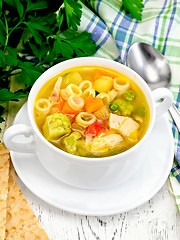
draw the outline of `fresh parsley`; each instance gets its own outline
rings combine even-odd
[[[27,97],[29,89],[40,75],[49,67],[64,60],[81,56],[87,56],[95,54],[96,46],[89,33],[85,32],[80,33],[76,31],[80,24],[81,14],[82,16],[81,4],[75,0],[36,0],[2,0],[0,3],[0,124],[3,120],[2,114],[4,113],[6,105],[4,105],[10,101],[17,101],[20,99]],[[11,76],[17,74],[18,74],[17,81],[22,82],[25,87],[13,93],[10,89]]]
[[[141,20],[142,18],[142,13],[144,6],[142,2],[144,1],[142,0],[122,0],[123,6],[127,13],[128,11],[131,14],[132,18],[136,18],[137,20]]]

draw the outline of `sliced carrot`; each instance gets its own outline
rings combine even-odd
[[[74,114],[67,114],[66,116],[68,117],[72,125],[75,121],[75,119],[76,115]]]
[[[104,106],[103,100],[100,98],[93,97],[91,94],[90,96],[88,96],[85,100],[85,109],[88,113],[92,113],[100,109]]]
[[[60,99],[61,100],[53,104],[52,109],[51,107],[51,111],[52,115],[54,113],[60,113],[62,109],[63,103],[64,105],[64,100]]]
[[[64,101],[62,99],[60,102],[54,105],[54,107],[58,108],[61,113],[62,108],[64,104]]]
[[[64,114],[76,114],[80,111],[79,110],[75,110],[69,106],[71,105],[68,104],[68,102],[65,102],[63,105],[61,112]]]

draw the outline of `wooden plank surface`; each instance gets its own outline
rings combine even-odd
[[[111,216],[103,217],[91,217],[78,215],[69,213],[53,207],[43,201],[30,192],[22,182],[18,179],[18,183],[21,189],[31,206],[35,214],[38,218],[51,240],[120,240],[118,239],[127,240],[180,240],[180,215],[176,206],[175,200],[168,180],[161,190],[150,200],[143,205],[131,211]],[[5,129],[11,125],[16,114],[22,105],[23,101],[19,103],[10,103],[8,112],[5,123],[3,125],[3,130],[0,136],[1,140]]]

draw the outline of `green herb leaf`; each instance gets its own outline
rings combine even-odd
[[[63,23],[64,19],[64,14],[61,13],[63,12],[59,11],[58,16],[58,22],[59,32],[61,32],[61,27]]]
[[[65,11],[66,15],[67,24],[69,28],[71,27],[75,30],[77,30],[77,28],[80,24],[80,21],[82,13],[81,7],[82,8],[81,4],[74,0],[64,0]]]
[[[87,32],[80,32],[82,33],[77,33],[73,35],[72,35],[71,39],[67,40],[67,43],[73,48],[75,52],[78,57],[85,56],[91,56],[95,53],[96,49],[96,46],[94,42],[90,37],[91,37],[91,34]]]
[[[17,66],[18,63],[17,54],[16,50],[13,48],[8,46],[7,49],[7,54],[5,55],[6,61],[6,65],[10,67],[13,66]]]
[[[42,38],[40,33],[36,30],[35,30],[33,26],[30,25],[32,24],[28,25],[26,22],[26,24],[28,28],[35,40],[38,44],[42,44]]]
[[[41,19],[37,18],[37,19],[32,18],[31,21],[29,21],[25,23],[28,27],[33,28],[36,30],[41,31],[48,34],[49,33],[51,32],[50,27],[48,25],[47,21],[42,21],[42,18],[41,21],[37,21]]]
[[[0,20],[0,45],[4,45],[5,44],[6,36],[6,29],[4,23],[3,24],[2,20]]]
[[[22,18],[24,13],[24,7],[20,0],[15,0],[15,2],[19,16],[21,17],[19,18]]]
[[[48,5],[46,1],[39,0],[39,1],[34,2],[28,1],[27,7],[26,11],[28,12],[29,11],[40,10],[48,8]]]
[[[35,63],[29,62],[21,62],[20,66],[22,70],[21,75],[21,81],[27,86],[32,86],[37,79],[42,73],[44,69],[43,68],[39,66],[39,67],[34,64]]]
[[[8,90],[8,89],[2,88],[4,89],[0,89],[0,103],[1,105],[9,101],[18,101],[19,99],[26,98],[28,94],[23,92],[24,91],[19,90],[15,92],[14,93]]]
[[[136,18],[137,20],[141,20],[142,18],[142,11],[144,6],[142,2],[144,1],[142,0],[130,0],[132,1],[126,0],[122,0],[123,6],[126,11],[130,13],[132,18]]]
[[[74,53],[73,49],[70,44],[69,44],[65,41],[59,37],[57,35],[57,38],[54,43],[54,51],[59,54],[62,54],[62,56],[68,59],[72,57]]]
[[[1,49],[0,52],[0,67],[2,68],[6,68],[6,61],[5,54]]]

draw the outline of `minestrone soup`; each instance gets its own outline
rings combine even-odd
[[[34,110],[35,120],[38,127],[43,136],[50,142],[57,147],[69,153],[80,156],[93,157],[101,157],[114,155],[127,150],[137,143],[144,135],[148,127],[150,116],[150,110],[146,99],[141,89],[130,79],[126,76],[115,71],[101,67],[88,66],[69,69],[59,74],[51,79],[42,87],[37,96],[35,101]]]

